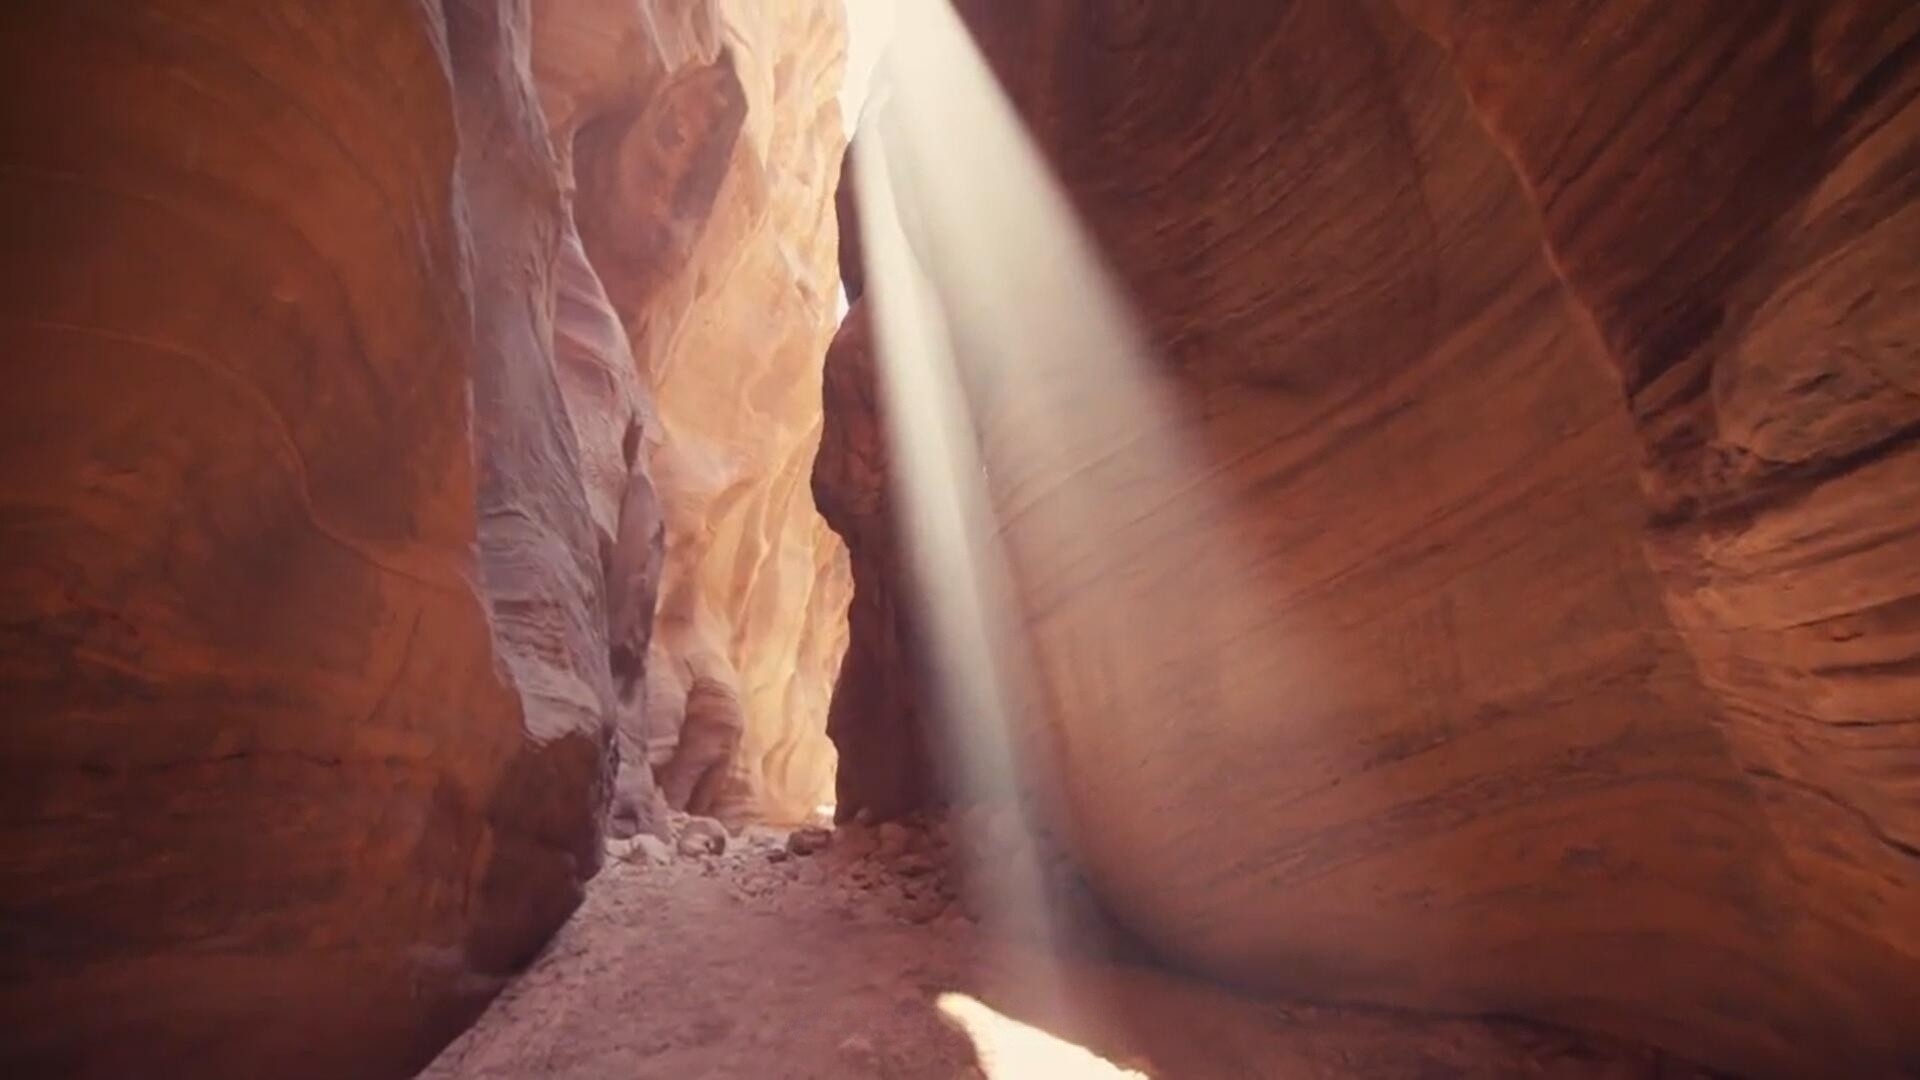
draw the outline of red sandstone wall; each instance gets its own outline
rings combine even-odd
[[[4,15],[5,322],[13,348],[0,454],[7,556],[0,578],[7,781],[0,810],[7,1072],[73,1075],[395,1075],[426,1058],[570,909],[597,862],[605,794],[607,665],[601,583],[547,340],[560,199],[514,55],[524,49],[525,12],[510,4],[195,3],[14,5]]]
[[[818,371],[832,319],[808,292],[833,276],[831,193],[841,149],[831,98],[841,41],[837,6],[517,0],[89,3],[9,5],[0,16],[0,143],[10,389],[0,400],[0,706],[7,723],[0,809],[0,1072],[62,1075],[403,1076],[427,1059],[570,912],[597,863],[610,798],[615,832],[649,828],[663,807],[647,758],[648,657],[659,590],[707,564],[740,701],[732,746],[712,763],[743,813],[817,799],[832,761],[822,728],[844,563],[791,477],[817,429]],[[767,413],[729,461],[728,507],[694,499],[664,458]]]
[[[1413,1006],[1518,1013],[1653,1041],[1723,1067],[1775,1074],[1896,1071],[1920,1060],[1913,821],[1912,659],[1914,420],[1912,317],[1916,27],[1910,5],[1867,2],[1796,6],[1444,2],[1203,5],[1055,0],[1027,5],[959,4],[1138,308],[1204,458],[1200,483],[1109,528],[1074,516],[1073,489],[1120,478],[1131,439],[1116,442],[1091,481],[1028,452],[1034,418],[1102,407],[1099,385],[1038,402],[989,383],[971,387],[1004,523],[1047,696],[1032,728],[1057,754],[1068,829],[1104,900],[1176,961],[1256,987]],[[892,673],[850,662],[834,715],[846,762],[907,763]],[[1217,597],[1229,617],[1202,618],[1209,576],[1181,563],[1180,533],[1224,506],[1226,532],[1260,567]],[[853,652],[871,658],[909,647],[881,618],[866,645],[857,594]],[[829,396],[829,429],[869,429],[858,390]],[[851,438],[815,482],[835,487],[864,453]],[[852,540],[857,582],[888,578],[887,562]],[[843,776],[842,789],[885,790],[894,773]],[[1089,674],[1089,641],[1118,648]]]

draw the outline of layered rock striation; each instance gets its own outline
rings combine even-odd
[[[649,667],[695,671],[736,704],[712,802],[745,814],[813,805],[827,788],[832,756],[822,730],[846,569],[794,479],[818,432],[818,371],[832,322],[832,189],[842,146],[831,100],[842,37],[837,4],[613,4],[587,0],[161,2],[21,4],[0,15],[7,92],[0,116],[8,242],[0,317],[13,344],[10,391],[0,403],[0,700],[8,719],[0,811],[0,1008],[7,1032],[0,1069],[25,1075],[400,1076],[421,1065],[568,915],[598,863],[610,805],[616,832],[656,828],[664,808],[647,750],[674,752],[678,698],[649,691]],[[651,631],[663,590],[678,612],[662,642]]]
[[[1025,736],[1050,751],[1063,827],[1104,902],[1171,960],[1255,987],[1397,1005],[1530,1016],[1656,1043],[1716,1066],[1761,1074],[1912,1069],[1920,894],[1911,836],[1914,635],[1905,621],[1920,555],[1904,493],[1916,475],[1912,330],[1916,29],[1910,5],[1863,1],[1819,6],[1322,2],[1220,6],[1054,0],[1029,5],[957,4],[1113,271],[1156,356],[1157,428],[1069,419],[1139,410],[1090,357],[1059,383],[973,378],[968,395],[1039,681]],[[854,646],[834,710],[847,791],[886,791],[922,719],[890,699],[914,669],[911,600],[863,645],[868,581],[898,579],[893,548],[856,539],[882,509],[856,503]],[[948,304],[962,365],[1047,358],[1079,300],[1013,334],[992,334],[936,217],[907,229]],[[828,430],[868,431],[871,394],[831,392]],[[1185,483],[1148,459],[1154,438],[1193,456]],[[816,486],[846,487],[858,449],[822,461]],[[970,228],[1021,247],[1020,223],[973,220]],[[1035,433],[1048,424],[1080,438],[1065,454]],[[907,659],[878,676],[854,655]]]
[[[824,732],[827,698],[845,640],[843,616],[851,587],[842,546],[813,508],[805,480],[818,439],[821,366],[836,320],[836,232],[831,207],[844,141],[836,96],[845,46],[844,16],[834,3],[764,4],[740,1],[683,5],[555,4],[536,24],[535,69],[560,139],[569,142],[579,227],[647,390],[640,454],[659,497],[664,540],[656,635],[639,662],[649,673],[645,701],[623,713],[621,739],[668,776],[674,808],[727,817],[798,821],[831,798],[834,755]]]
[[[605,599],[565,408],[549,362],[552,274],[562,206],[523,76],[525,12],[507,4],[17,5],[5,14],[6,325],[14,347],[1,459],[7,556],[0,587],[7,774],[1,812],[8,1068],[23,1074],[392,1075],[422,1061],[569,912],[597,863],[608,768]]]

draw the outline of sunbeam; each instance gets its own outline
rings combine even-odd
[[[1193,443],[1193,419],[1169,387],[1117,283],[947,0],[903,4],[855,146],[856,183],[895,467],[894,487],[947,722],[944,736],[958,799],[1023,796],[1030,825],[1080,838],[1074,807],[1093,803],[1099,784],[1137,782],[1162,766],[1144,761],[1130,779],[1072,765],[1088,732],[1134,745],[1152,745],[1168,700],[1178,700],[1194,715],[1264,723],[1271,702],[1230,686],[1227,671],[1271,671],[1279,655],[1257,563],[1232,539],[1231,493]],[[995,903],[1017,915],[1054,919],[1030,861],[992,872]],[[1074,842],[1088,873],[1098,880],[1119,846]],[[1041,723],[1046,714],[1098,722]],[[1102,828],[1123,833],[1128,822],[1109,819]],[[1099,796],[1106,806],[1141,802]]]

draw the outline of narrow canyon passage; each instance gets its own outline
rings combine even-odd
[[[920,1077],[1920,1077],[1920,3],[1879,0],[9,0],[0,13],[0,1077],[118,1080]]]

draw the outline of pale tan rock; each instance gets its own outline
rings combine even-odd
[[[609,839],[606,844],[606,851],[609,857],[625,862],[653,866],[666,866],[674,862],[674,848],[659,838],[649,834],[641,833],[625,839]]]
[[[614,824],[624,832],[654,813],[639,763],[659,767],[667,804],[742,821],[758,815],[796,823],[831,796],[832,748],[823,735],[826,697],[844,640],[838,617],[850,590],[840,547],[793,481],[807,469],[818,433],[820,367],[834,323],[836,240],[830,209],[844,139],[833,104],[846,40],[841,7],[830,1],[701,0],[680,4],[547,0],[534,18],[532,64],[590,271],[597,280],[584,315],[559,324],[607,364],[580,365],[572,395],[596,399],[577,421],[596,517],[620,524],[613,610],[623,761]],[[611,492],[620,481],[642,494],[641,512],[617,517]],[[660,617],[640,633],[638,615],[655,609],[656,582]],[[623,419],[621,441],[604,436]]]
[[[642,834],[634,837],[634,851],[650,865],[657,866],[669,865],[674,859],[673,849],[668,846],[666,842],[652,835]]]
[[[841,6],[829,0],[717,0],[656,8],[578,0],[542,34],[551,54],[536,58],[558,126],[579,132],[572,149],[581,235],[624,326],[659,425],[646,427],[643,452],[663,510],[665,557],[646,704],[633,740],[664,768],[669,803],[738,821],[759,817],[796,824],[832,797],[833,750],[824,733],[828,695],[846,636],[841,618],[851,588],[842,547],[811,506],[806,480],[819,433],[821,364],[837,319],[836,234],[830,209],[844,140],[835,99],[845,43]],[[690,707],[689,696],[702,687],[708,705]],[[620,51],[619,41],[642,41],[645,47]]]
[[[728,848],[731,838],[724,824],[712,818],[695,816],[689,818],[681,825],[678,833],[677,848],[682,855],[723,855]]]

